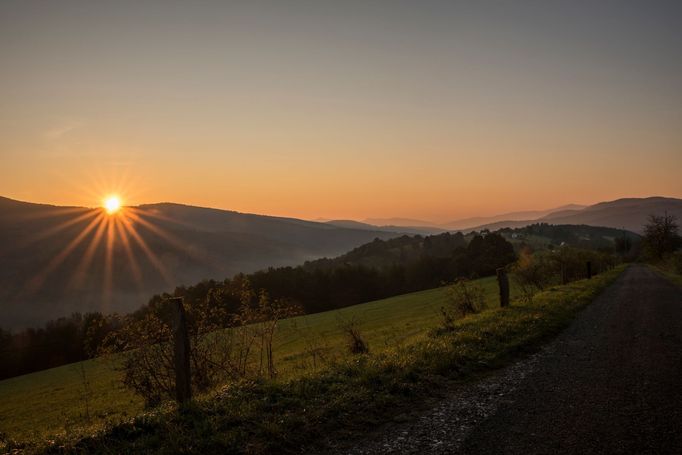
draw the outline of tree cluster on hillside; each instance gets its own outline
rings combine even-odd
[[[640,236],[628,230],[586,225],[554,225],[546,223],[537,223],[519,228],[505,228],[497,231],[507,238],[515,237],[521,239],[533,236],[545,238],[549,241],[548,246],[553,247],[564,245],[587,249],[598,249],[612,251],[619,246],[628,245],[628,250],[640,241]]]
[[[492,275],[496,269],[514,261],[516,257],[512,245],[498,234],[476,235],[467,244],[461,234],[442,234],[424,238],[419,236],[407,237],[385,241],[377,240],[337,259],[310,262],[300,267],[286,267],[256,272],[248,277],[255,289],[265,289],[275,298],[290,298],[300,303],[307,313],[318,312],[410,292],[436,287],[457,277],[476,277]]]

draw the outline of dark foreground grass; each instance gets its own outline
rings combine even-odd
[[[620,267],[594,278],[551,289],[537,296],[532,304],[517,301],[509,308],[492,310],[460,320],[453,332],[431,334],[412,344],[343,360],[323,370],[286,381],[245,382],[231,385],[180,410],[169,407],[139,416],[125,423],[108,427],[92,435],[68,435],[58,440],[19,446],[10,443],[6,449],[24,449],[30,452],[131,453],[146,452],[169,453],[296,453],[303,447],[313,447],[325,435],[345,436],[380,423],[395,414],[396,410],[437,393],[453,380],[466,379],[477,373],[501,366],[526,353],[533,351],[568,325],[575,315],[620,274],[625,267]]]

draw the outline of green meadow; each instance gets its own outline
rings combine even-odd
[[[75,428],[100,428],[106,423],[115,423],[139,414],[143,411],[143,401],[122,386],[115,358],[100,358],[0,381],[0,432],[13,440],[39,440],[63,436]],[[440,316],[438,310],[447,303],[445,288],[436,288],[321,313],[297,317],[282,321],[275,342],[275,359],[280,380],[290,379],[347,357],[346,341],[340,327],[341,322],[355,319],[368,343],[371,354],[414,342],[422,338],[429,330],[438,325]],[[477,280],[485,291],[487,305],[492,308],[498,305],[498,288],[494,276]],[[518,293],[512,279],[512,299]]]

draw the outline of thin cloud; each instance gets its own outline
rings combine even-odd
[[[75,120],[69,120],[49,129],[45,133],[45,137],[49,140],[58,140],[71,132],[84,126],[86,122]]]

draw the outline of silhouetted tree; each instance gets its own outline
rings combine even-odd
[[[659,260],[663,258],[665,254],[674,252],[681,245],[681,240],[678,231],[678,225],[675,215],[669,215],[667,212],[663,215],[649,215],[647,224],[644,227],[644,240],[647,251],[655,258]]]

